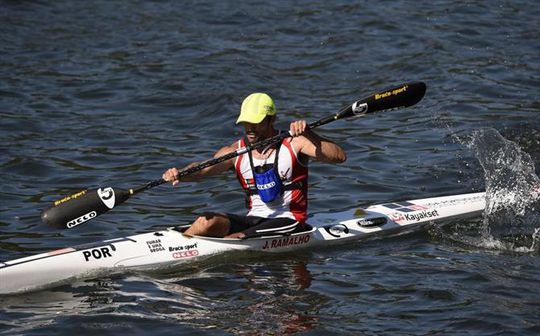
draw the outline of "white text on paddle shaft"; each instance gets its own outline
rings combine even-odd
[[[91,258],[95,259],[99,259],[103,258],[112,257],[112,255],[109,247],[101,247],[99,248],[93,249],[89,251],[83,251],[83,255],[84,257],[86,262],[88,262]]]

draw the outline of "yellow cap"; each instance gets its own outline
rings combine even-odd
[[[274,103],[271,97],[264,93],[253,93],[244,99],[241,107],[241,111],[236,123],[246,122],[256,124],[260,123],[267,115],[272,116],[276,115],[275,107]]]

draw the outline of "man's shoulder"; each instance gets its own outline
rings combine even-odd
[[[303,149],[307,142],[308,143],[309,143],[307,139],[303,136],[296,136],[298,137],[288,138],[288,142],[289,146],[286,146],[295,153],[294,154],[294,155],[302,164],[307,165],[307,164],[309,160],[309,156],[303,153]]]
[[[216,153],[214,156],[215,157],[222,156],[228,154],[237,150],[238,148],[238,141],[220,148]]]
[[[237,149],[241,144],[242,146],[242,141],[240,140],[235,140],[234,142],[230,143],[231,144],[225,146],[225,148]]]

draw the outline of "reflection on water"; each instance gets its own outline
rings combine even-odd
[[[195,328],[224,330],[234,333],[257,335],[262,330],[270,330],[275,334],[292,334],[311,330],[317,323],[317,313],[327,301],[323,295],[307,291],[310,287],[312,278],[305,261],[289,259],[284,255],[282,260],[276,261],[266,255],[251,263],[235,264],[230,260],[213,260],[222,263],[213,266],[201,264],[175,272],[177,276],[158,279],[143,275],[134,275],[123,278],[112,278],[82,282],[48,291],[42,291],[32,295],[11,296],[5,298],[0,306],[4,311],[1,317],[17,321],[6,325],[14,332],[18,333],[56,323],[58,318],[77,319],[81,316],[89,317],[107,314],[111,316],[127,314],[134,316],[140,315],[153,320],[173,319]],[[80,327],[84,330],[107,327],[122,327],[117,322],[84,322]]]
[[[258,334],[262,330],[269,330],[277,334],[287,334],[310,330],[316,322],[316,318],[309,313],[314,311],[324,298],[305,291],[311,285],[311,275],[304,261],[287,260],[273,261],[268,256],[264,256],[254,263],[232,264],[227,260],[221,265],[209,267],[191,276],[185,276],[163,280],[156,283],[161,290],[181,299],[186,306],[179,307],[165,311],[161,310],[162,315],[179,319],[186,323],[200,327],[224,329],[236,333]]]

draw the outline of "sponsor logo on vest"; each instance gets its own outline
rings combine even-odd
[[[307,244],[310,240],[311,236],[309,234],[305,235],[292,237],[286,237],[277,239],[267,240],[266,240],[264,245],[262,248],[263,250],[270,249],[279,248],[296,245]]]
[[[420,220],[429,218],[438,217],[439,215],[436,209],[432,211],[423,211],[419,213],[411,214],[407,213],[403,214],[404,218],[408,221],[420,221]]]
[[[89,220],[97,216],[97,215],[96,211],[92,211],[79,217],[68,222],[67,221],[66,227],[68,228],[72,228]]]
[[[115,194],[113,188],[110,187],[102,189],[100,187],[97,191],[98,195],[104,204],[110,209],[114,208],[115,202]]]
[[[90,250],[83,251],[83,255],[85,259],[86,262],[90,261],[91,258],[98,260],[99,259],[105,258],[112,257],[111,250],[112,248],[113,252],[115,249],[111,244],[111,248],[109,247],[101,247]]]
[[[199,254],[198,250],[187,250],[189,251],[184,251],[176,252],[172,253],[172,257],[176,259],[199,256]]]
[[[272,182],[264,184],[257,184],[257,189],[262,190],[264,190],[272,188],[277,184],[275,183],[277,182],[273,181]]]

